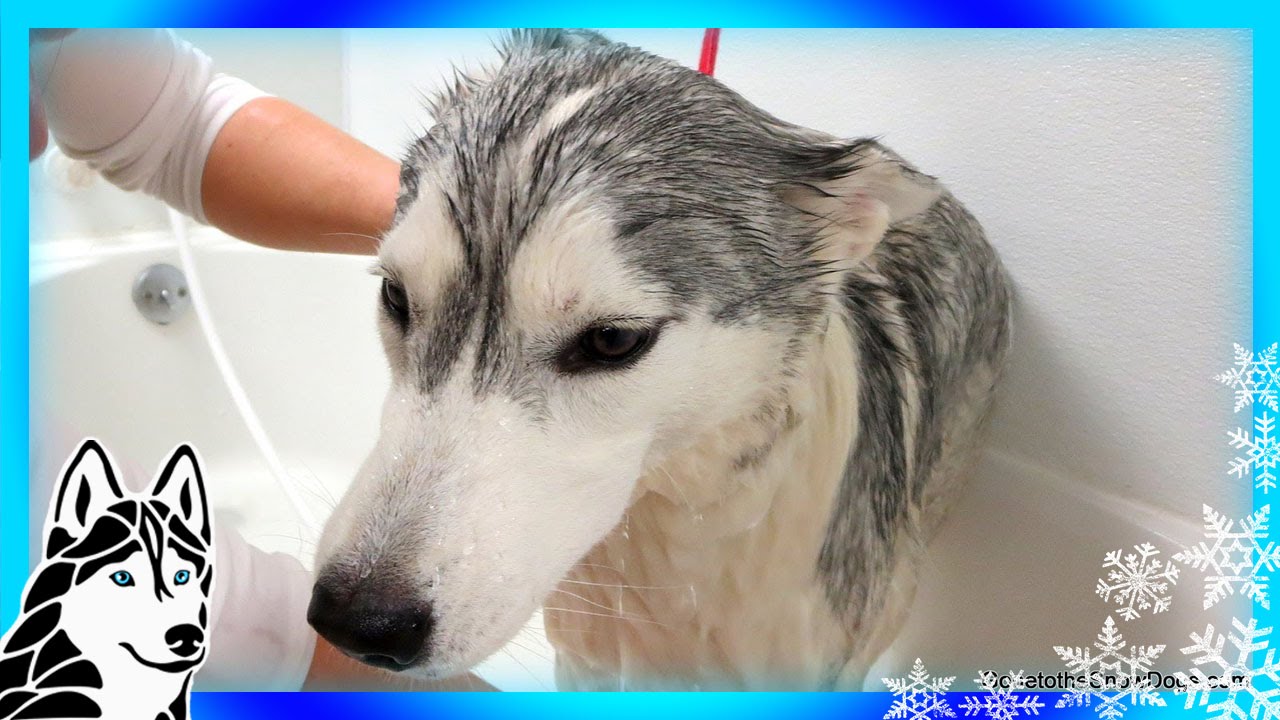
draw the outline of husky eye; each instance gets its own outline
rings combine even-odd
[[[586,329],[557,359],[558,370],[565,373],[624,366],[634,363],[651,346],[658,330],[649,328],[631,328],[614,325],[602,325]]]
[[[591,329],[582,335],[581,342],[582,348],[589,358],[605,362],[617,362],[625,360],[642,349],[647,343],[650,332],[646,329],[631,329],[605,326]]]
[[[381,291],[381,299],[385,308],[403,328],[408,322],[408,301],[407,294],[403,286],[387,278],[384,278]]]
[[[174,583],[177,585],[184,585],[190,580],[190,572],[184,569],[176,572],[174,578]]]
[[[121,570],[116,572],[111,575],[111,578],[116,585],[124,587],[135,585],[132,575],[129,572]]]

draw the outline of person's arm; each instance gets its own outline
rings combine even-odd
[[[129,190],[143,190],[200,221],[208,222],[244,239],[272,247],[299,250],[370,253],[376,251],[376,238],[391,222],[398,185],[398,164],[295,105],[266,95],[243,80],[214,73],[211,59],[189,44],[164,30],[82,30],[52,39],[37,37],[32,46],[33,94],[39,94],[54,138],[68,156],[86,161],[116,185]]]
[[[373,254],[377,249],[377,239],[392,221],[399,184],[399,164],[302,109],[278,98],[264,97],[249,102],[230,117],[216,137],[203,167],[203,211],[211,224],[235,236],[262,245],[284,249]]]

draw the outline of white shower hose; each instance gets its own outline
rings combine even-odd
[[[298,480],[288,473],[270,440],[239,379],[214,326],[213,319],[200,281],[187,230],[187,219],[176,210],[168,209],[168,217],[177,246],[182,271],[185,275],[191,301],[200,326],[218,370],[235,406],[255,444],[300,521],[310,530],[315,531],[321,526],[299,491]]]

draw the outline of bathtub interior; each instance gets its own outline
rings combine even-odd
[[[1105,553],[1150,541],[1168,555],[1202,537],[1201,501],[1235,518],[1250,511],[1248,484],[1227,476],[1225,429],[1241,422],[1211,375],[1229,366],[1231,343],[1248,337],[1249,318],[1235,313],[1249,278],[1227,283],[1248,260],[1248,179],[1237,171],[1249,129],[1232,112],[1249,88],[1233,74],[1250,60],[1227,34],[1000,33],[912,37],[909,43],[893,33],[818,32],[798,43],[765,31],[739,31],[723,43],[719,74],[730,86],[782,117],[852,136],[892,129],[891,144],[948,180],[982,220],[1013,276],[1018,294],[1014,353],[983,458],[922,558],[918,592],[902,632],[868,674],[867,689],[883,689],[880,677],[901,676],[919,656],[935,675],[955,675],[962,690],[980,670],[1062,671],[1054,646],[1088,646],[1110,614],[1131,644],[1168,644],[1156,667],[1180,670],[1188,632],[1247,616],[1252,608],[1235,596],[1205,611],[1200,574],[1183,570],[1169,611],[1125,623],[1094,591]],[[48,232],[32,245],[32,484],[47,482],[81,434],[98,434],[136,476],[148,477],[176,437],[196,443],[207,461],[218,518],[264,549],[289,552],[309,563],[316,531],[299,526],[231,404],[192,314],[164,328],[145,321],[132,306],[128,289],[142,268],[178,258],[158,205],[92,181],[67,182],[68,169],[55,156],[33,167],[33,222]],[[373,322],[377,280],[366,273],[367,258],[280,253],[256,248],[203,228],[193,234],[205,289],[226,349],[287,468],[309,487],[319,516],[339,496],[373,442],[387,373]],[[451,59],[488,57],[491,32],[389,34],[366,30],[345,39],[345,68],[362,82],[346,86],[350,128],[378,148],[394,153],[421,112],[403,91],[411,68],[446,68]],[[527,631],[480,668],[481,675],[501,689],[553,690],[553,655],[534,617]],[[696,31],[612,33],[669,56],[695,61]],[[858,78],[841,98],[832,98],[827,77]],[[1076,140],[1085,133],[1097,157],[1082,162]],[[997,118],[975,98],[1002,98]],[[33,490],[34,517],[42,517],[44,493]],[[1168,147],[1181,148],[1175,173]],[[1134,115],[1116,123],[1118,106]],[[969,94],[950,89],[976,82]]]
[[[932,676],[957,676],[956,690],[974,689],[977,672],[1056,674],[1066,670],[1054,647],[1092,647],[1109,616],[1129,645],[1167,645],[1152,669],[1167,675],[1189,669],[1188,659],[1177,649],[1190,645],[1189,632],[1202,632],[1207,622],[1218,628],[1230,627],[1231,617],[1249,618],[1250,603],[1235,595],[1207,610],[1203,608],[1204,590],[1200,575],[1172,561],[1172,554],[1203,539],[1202,525],[1133,499],[1099,492],[1068,476],[1059,476],[1007,454],[988,449],[956,503],[929,544],[920,564],[918,592],[901,633],[870,669],[864,690],[885,690],[881,678],[904,677],[916,658],[923,658]],[[1146,542],[1161,551],[1155,559],[1182,569],[1167,595],[1171,600],[1169,610],[1155,615],[1150,607],[1130,622],[1122,618],[1117,597],[1106,602],[1094,592],[1098,581],[1107,576],[1102,564],[1107,553],[1119,550],[1129,553]],[[1230,501],[1239,492],[1218,494],[1222,513],[1249,512],[1248,501]]]

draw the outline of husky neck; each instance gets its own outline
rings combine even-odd
[[[582,560],[547,601],[547,633],[559,650],[558,675],[563,684],[602,688],[688,687],[690,681],[706,687],[819,687],[833,682],[832,672],[850,652],[850,637],[830,609],[816,563],[856,429],[857,383],[854,345],[844,319],[832,311],[825,332],[812,336],[793,376],[754,412],[708,433],[645,475],[623,522]]]

